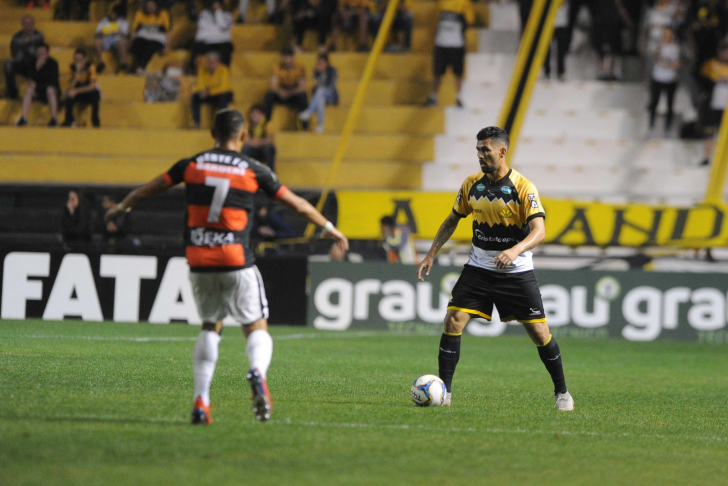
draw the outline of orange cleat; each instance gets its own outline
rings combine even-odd
[[[191,414],[191,424],[196,425],[202,424],[207,425],[212,424],[212,420],[210,412],[210,407],[204,405],[202,398],[198,396],[193,406]]]

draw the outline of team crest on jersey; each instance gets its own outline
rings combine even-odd
[[[510,187],[506,186],[505,186],[501,188],[501,192],[505,194],[511,194],[512,191]]]
[[[485,185],[481,183],[476,186],[476,188],[478,191],[482,191],[485,190]]]
[[[532,193],[533,194],[528,194],[527,196],[531,204],[531,207],[534,208],[538,208],[539,206],[538,202],[536,198],[536,195]]]
[[[511,210],[507,208],[505,208],[499,212],[499,215],[505,218],[512,218],[513,216],[513,214]]]

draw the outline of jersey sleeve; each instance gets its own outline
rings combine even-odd
[[[468,178],[463,183],[456,198],[452,211],[459,217],[463,218],[472,213],[472,208],[470,205],[468,196],[470,189],[471,184]]]
[[[266,166],[259,163],[254,163],[251,167],[254,171],[258,182],[259,188],[264,191],[267,195],[273,199],[278,199],[289,189],[280,183],[275,173]]]
[[[521,200],[522,221],[526,224],[535,218],[540,217],[545,218],[545,212],[535,185],[529,181],[529,182],[522,187],[522,194],[519,195]]]
[[[169,186],[173,186],[180,183],[184,181],[184,174],[187,168],[191,161],[190,159],[182,159],[173,165],[166,173],[162,174],[162,176]]]

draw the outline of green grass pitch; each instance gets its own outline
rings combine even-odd
[[[0,484],[98,484],[109,485],[176,484],[270,484],[274,485],[425,484],[452,485],[487,484],[728,484],[728,347],[671,342],[637,343],[562,339],[561,345],[569,388],[577,401],[574,413],[555,412],[551,384],[533,345],[524,337],[464,338],[451,408],[416,408],[409,400],[409,386],[418,375],[437,372],[437,336],[401,335],[371,332],[327,333],[298,328],[272,328],[276,348],[268,380],[275,405],[271,422],[257,423],[250,410],[243,337],[237,328],[226,328],[212,391],[214,425],[196,428],[188,424],[192,395],[191,351],[198,329],[193,326],[65,322],[1,321],[0,326]]]

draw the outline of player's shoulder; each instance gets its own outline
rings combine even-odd
[[[535,185],[528,179],[519,172],[512,168],[509,175],[510,180],[514,186],[519,192],[529,190],[535,190]]]
[[[462,184],[465,187],[469,187],[476,183],[484,177],[484,173],[483,172],[480,172],[467,176],[464,180]]]
[[[275,179],[277,179],[276,174],[265,164],[247,155],[241,154],[240,158],[248,164],[248,168],[255,173],[256,177],[260,177],[262,175],[266,175]]]

